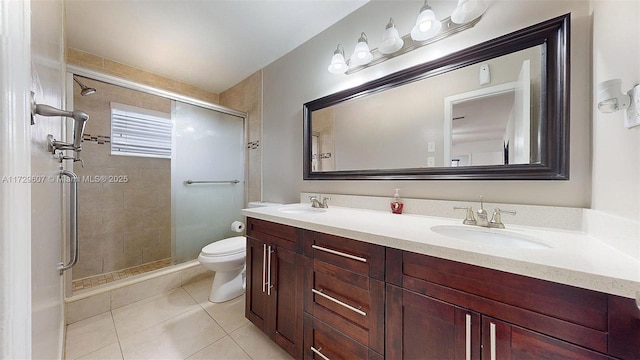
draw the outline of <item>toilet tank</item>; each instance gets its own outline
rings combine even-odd
[[[248,208],[271,207],[269,206],[279,206],[283,205],[279,203],[267,202],[249,202],[248,204]]]

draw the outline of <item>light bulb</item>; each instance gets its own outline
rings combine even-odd
[[[419,28],[421,32],[427,32],[432,26],[432,22],[430,21],[425,21],[419,25]]]

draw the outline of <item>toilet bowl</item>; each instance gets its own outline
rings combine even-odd
[[[246,240],[245,236],[238,236],[217,241],[206,246],[202,250],[198,258],[199,262],[208,269],[214,271],[215,275],[209,297],[209,301],[216,303],[230,300],[241,295],[245,292],[245,276]]]

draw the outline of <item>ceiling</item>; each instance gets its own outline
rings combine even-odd
[[[363,5],[370,0],[136,0],[66,0],[66,45],[70,47],[205,89],[215,93],[221,93],[300,45]]]

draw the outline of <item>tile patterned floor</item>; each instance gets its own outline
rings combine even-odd
[[[109,283],[117,280],[134,276],[160,269],[173,265],[172,259],[164,259],[134,267],[112,272],[75,280],[72,281],[72,291],[74,292],[88,289],[97,286]]]
[[[223,360],[242,359],[266,359],[291,360],[290,356],[280,348],[244,317],[244,296],[223,303],[215,304],[208,302],[208,296],[211,284],[211,277],[171,291],[68,325],[65,349],[65,359],[215,359]]]

